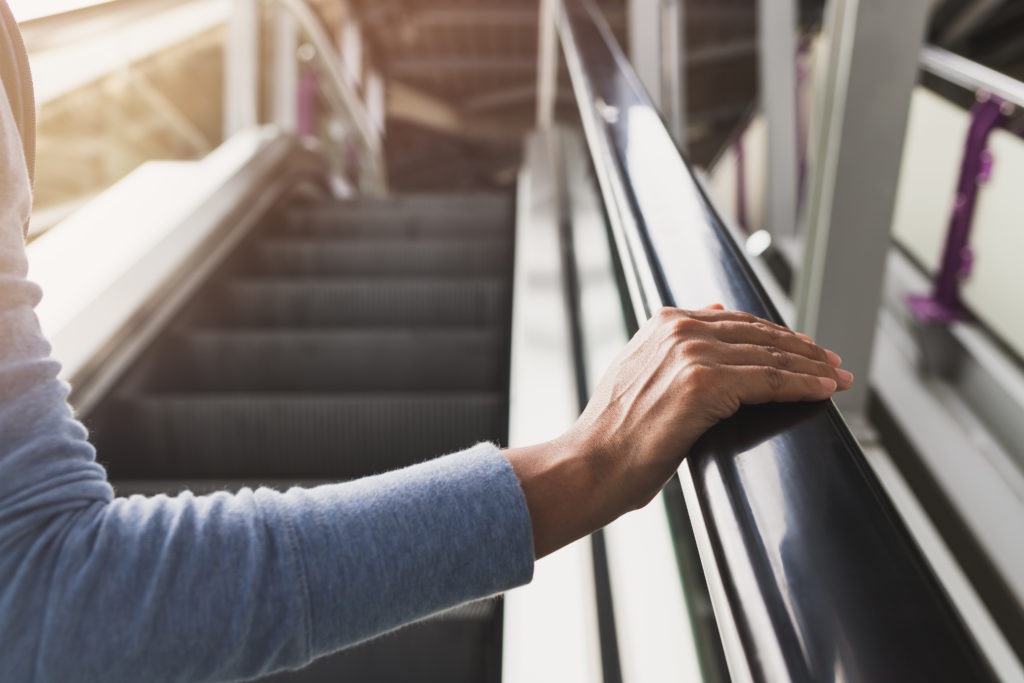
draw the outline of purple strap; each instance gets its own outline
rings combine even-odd
[[[943,324],[966,317],[967,313],[960,297],[961,281],[970,274],[973,263],[973,255],[969,245],[969,236],[979,188],[991,175],[993,157],[986,146],[991,132],[1006,125],[1009,117],[1004,108],[1004,101],[981,92],[978,102],[972,110],[953,210],[944,249],[941,267],[935,278],[932,295],[909,295],[906,300],[914,315],[922,322]]]

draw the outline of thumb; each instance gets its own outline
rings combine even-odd
[[[703,310],[724,310],[724,306],[720,303],[715,303],[704,307]]]

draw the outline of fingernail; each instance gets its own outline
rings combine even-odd
[[[838,386],[836,381],[832,379],[823,377],[818,377],[823,389],[827,391],[830,396],[833,393],[837,390]]]
[[[837,368],[835,371],[837,376],[843,386],[847,387],[851,386],[854,380],[854,377],[852,373],[846,370]]]
[[[834,352],[826,349],[825,352],[829,362],[833,367],[840,367],[842,360],[840,356]]]

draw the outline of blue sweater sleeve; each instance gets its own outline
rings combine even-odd
[[[116,498],[83,428],[67,405],[67,393],[33,311],[41,290],[27,281],[22,229],[31,202],[28,178],[9,104],[0,100],[0,435],[0,679],[16,681],[197,681],[237,679],[301,665],[318,656],[458,603],[499,592],[530,580],[533,566],[531,526],[520,486],[506,459],[491,443],[366,480],[281,493],[263,489],[201,496]]]

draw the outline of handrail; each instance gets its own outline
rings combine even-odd
[[[946,81],[975,92],[981,91],[997,97],[1018,107],[1024,107],[1024,83],[976,62],[935,46],[927,46],[921,51],[920,64],[922,69]]]
[[[732,677],[738,681],[996,680],[869,467],[862,452],[832,402],[746,407],[704,435],[678,470]],[[557,17],[558,30],[635,315],[642,320],[663,304],[693,308],[716,302],[779,322],[778,314],[675,145],[592,0],[562,0]]]

